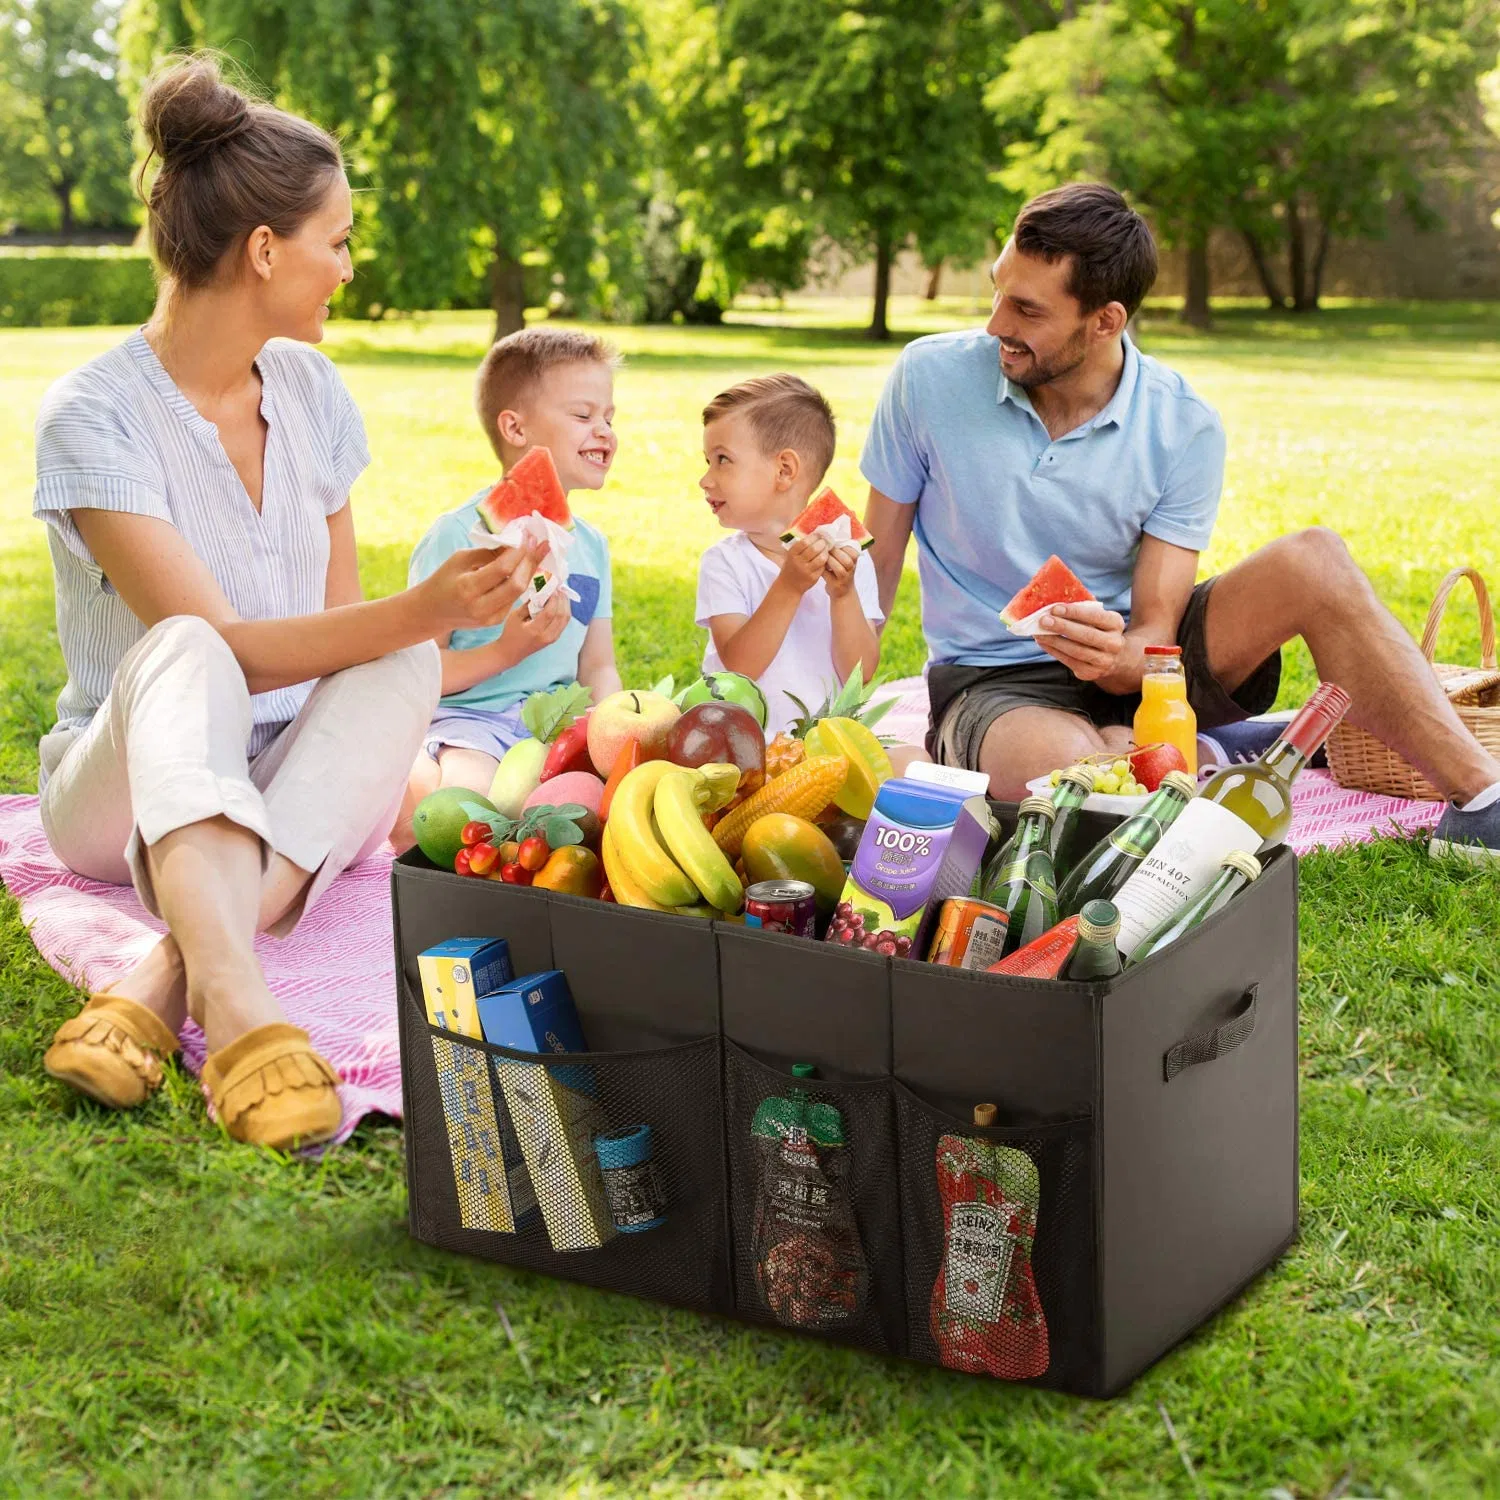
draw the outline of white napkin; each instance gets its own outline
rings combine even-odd
[[[846,546],[858,553],[859,545],[853,540],[850,518],[847,514],[840,514],[833,520],[817,527],[809,534],[823,537],[835,549]],[[793,543],[785,543],[789,548]]]
[[[1012,635],[1033,637],[1043,633],[1038,627],[1043,616],[1049,613],[1053,606],[1045,606],[1016,622],[1007,624],[1007,629]]]
[[[559,588],[570,600],[579,601],[580,595],[565,586],[568,575],[567,554],[575,539],[572,532],[545,517],[537,510],[509,522],[498,532],[491,532],[482,521],[476,521],[469,532],[468,541],[471,546],[495,550],[510,546],[519,547],[543,545],[546,549],[538,561],[537,572],[544,580],[540,586],[534,583],[522,597],[528,608],[529,617],[533,618]]]

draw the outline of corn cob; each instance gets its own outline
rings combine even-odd
[[[789,771],[769,781],[716,825],[713,835],[721,850],[732,859],[739,856],[746,831],[755,820],[770,812],[783,812],[809,819],[825,806],[847,777],[850,764],[844,755],[810,756]]]

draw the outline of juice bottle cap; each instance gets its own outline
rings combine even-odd
[[[808,1063],[799,1062],[792,1065],[791,1071],[793,1076],[799,1078],[811,1078],[815,1072],[815,1065]]]
[[[1254,854],[1233,849],[1221,859],[1221,868],[1233,869],[1246,875],[1249,880],[1254,881],[1262,871],[1261,863]]]
[[[993,1126],[998,1115],[998,1107],[992,1103],[979,1103],[974,1106],[973,1115],[973,1123],[978,1126],[983,1127]]]
[[[1147,656],[1160,657],[1181,657],[1181,647],[1176,645],[1148,645],[1143,648],[1143,654]]]
[[[1019,816],[1024,817],[1030,814],[1044,814],[1050,821],[1056,818],[1056,810],[1050,797],[1044,796],[1030,796],[1020,802],[1018,812]]]
[[[1170,787],[1180,791],[1186,796],[1190,798],[1195,796],[1197,789],[1196,780],[1185,771],[1174,771],[1166,773],[1159,785],[1158,790]]]

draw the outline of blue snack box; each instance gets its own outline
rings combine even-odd
[[[518,977],[477,998],[476,1007],[486,1043],[531,1052],[582,1052],[587,1050],[565,973],[554,969]]]

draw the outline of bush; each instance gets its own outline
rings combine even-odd
[[[0,326],[134,325],[145,321],[155,304],[156,290],[149,257],[128,248],[110,247],[0,248]]]

